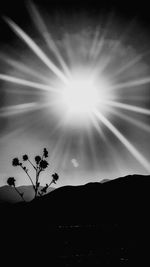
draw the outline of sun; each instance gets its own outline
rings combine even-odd
[[[105,107],[104,103],[106,99],[108,99],[109,94],[108,93],[108,87],[105,81],[101,78],[97,79],[94,75],[83,69],[80,69],[80,71],[74,71],[68,79],[66,84],[62,83],[56,86],[59,90],[59,100],[58,102],[61,107],[61,115],[66,114],[67,114],[67,118],[68,118],[76,124],[76,122],[80,122],[81,121],[83,122],[90,119],[91,115],[93,114],[93,110],[97,108],[103,112],[104,112]],[[57,111],[58,110],[57,103],[55,107]]]
[[[92,80],[85,77],[82,77],[78,76],[80,77],[75,77],[69,80],[69,81],[68,85],[64,88],[63,92],[62,101],[64,105],[68,110],[68,112],[74,116],[83,115],[87,115],[90,111],[91,113],[92,108],[96,106],[98,102],[98,92]]]

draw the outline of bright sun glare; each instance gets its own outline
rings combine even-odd
[[[109,99],[108,98],[112,97],[111,94],[108,89],[109,88],[105,80],[101,78],[97,79],[95,75],[91,74],[87,71],[81,69],[80,72],[71,73],[71,77],[69,77],[66,84],[62,83],[55,86],[60,89],[59,90],[60,93],[57,95],[58,99],[59,106],[61,106],[61,115],[66,114],[67,114],[67,118],[70,118],[71,122],[73,120],[76,125],[76,121],[82,121],[82,125],[88,118],[90,120],[93,113],[93,110],[97,108],[97,106],[102,113],[103,113],[105,109],[105,101]],[[56,107],[56,111],[58,111],[58,107],[56,103],[55,109]]]
[[[147,138],[146,134],[150,134],[150,127],[148,123],[148,116],[150,116],[149,100],[150,68],[147,58],[143,61],[147,56],[147,52],[138,54],[138,49],[124,38],[123,29],[114,31],[114,26],[109,23],[109,27],[105,27],[103,23],[99,25],[92,24],[90,27],[85,24],[85,28],[77,23],[77,29],[72,23],[68,23],[69,27],[64,26],[62,33],[58,31],[58,36],[53,35],[50,28],[34,5],[30,4],[31,15],[37,29],[41,35],[41,40],[35,40],[22,28],[9,18],[5,17],[4,19],[8,25],[24,43],[29,49],[30,53],[23,51],[22,55],[17,59],[13,54],[7,55],[1,51],[2,65],[0,75],[0,79],[3,83],[4,91],[9,98],[5,105],[0,108],[0,118],[8,118],[10,123],[8,127],[8,136],[10,136],[11,122],[14,127],[15,134],[18,126],[18,136],[21,129],[24,133],[25,125],[30,129],[32,124],[34,134],[35,132],[34,126],[41,130],[41,135],[48,138],[54,151],[51,160],[55,162],[56,157],[59,164],[64,168],[73,153],[77,153],[86,168],[89,167],[89,158],[93,167],[97,166],[99,169],[99,159],[103,160],[101,155],[105,154],[104,168],[106,162],[108,168],[108,160],[111,159],[109,166],[115,166],[120,168],[120,152],[124,154],[123,146],[130,155],[136,160],[135,165],[135,169],[138,162],[146,172],[150,173],[150,166],[149,159],[143,155],[144,147],[147,155],[149,154],[147,146]],[[74,133],[79,135],[79,140],[74,139]],[[34,117],[36,110],[41,117]],[[112,164],[112,156],[114,152],[113,157],[116,165]],[[44,123],[43,116],[49,120]],[[124,168],[124,158],[129,158],[123,156],[123,161],[122,165]],[[45,136],[44,129],[48,129]],[[131,163],[131,172],[134,169]],[[38,126],[44,124],[44,128]],[[25,117],[29,112],[30,116]],[[18,119],[22,114],[22,119]],[[114,145],[111,140],[115,140]],[[77,128],[74,132],[74,126]],[[125,34],[129,31],[126,29]],[[69,25],[73,25],[72,29]],[[116,153],[118,148],[118,156]],[[33,124],[33,117],[35,120]]]
[[[72,116],[81,115],[87,115],[92,109],[92,108],[96,106],[98,101],[98,92],[92,80],[92,79],[81,77],[80,76],[75,78],[70,79],[69,83],[68,84],[64,89],[63,92],[63,96],[62,101],[65,106],[72,115]]]

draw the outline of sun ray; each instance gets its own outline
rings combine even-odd
[[[71,149],[71,144],[72,140],[70,137],[68,141],[67,139],[65,146],[64,144],[64,151],[62,151],[63,155],[64,155],[61,161],[62,166],[63,170],[65,170],[67,165],[70,163],[68,162],[69,160],[71,164],[71,159],[69,158]]]
[[[59,51],[58,47],[56,45],[56,41],[55,43],[50,33],[47,28],[46,24],[44,23],[43,19],[38,11],[38,10],[33,3],[30,3],[29,8],[33,19],[37,28],[41,34],[43,36],[46,43],[50,50],[53,51],[53,52],[61,65],[65,73],[68,77],[71,77],[71,74],[69,69],[67,65]]]
[[[95,68],[94,70],[95,74],[98,73],[102,72],[101,73],[107,68],[107,67],[111,61],[112,59],[112,57],[109,53],[106,57],[106,55],[103,57],[102,57],[101,61],[97,63]],[[111,49],[111,53],[113,53],[116,48],[117,50],[117,48],[119,45],[119,43],[116,43]],[[105,47],[105,44],[104,45]]]
[[[58,129],[62,132],[61,133],[58,138],[57,141],[56,140],[53,144],[53,147],[50,157],[51,162],[55,162],[56,168],[58,168],[58,167],[61,163],[62,157],[64,157],[64,155],[66,159],[66,156],[66,155],[62,153],[62,150],[64,150],[66,143],[67,145],[67,140],[66,136],[65,131],[62,131],[61,124],[60,122],[59,127],[57,124],[57,130],[56,128],[53,132],[53,134],[56,134],[56,132]]]
[[[94,114],[91,114],[91,118],[93,125],[97,132],[100,136],[104,145],[106,146],[105,150],[109,149],[109,156],[110,158],[110,153],[112,157],[116,166],[117,169],[118,167],[117,153],[116,151],[112,145],[109,141],[109,140],[100,126],[97,120],[97,119]],[[91,134],[88,133],[89,142],[90,142],[91,149],[93,156],[94,160],[95,158],[96,160],[97,165],[99,165],[101,160],[97,157],[96,152],[94,154],[95,149],[95,145],[93,148],[94,143],[95,143],[92,138]],[[120,160],[119,161],[120,163]]]
[[[121,159],[118,155],[118,151],[113,145],[110,141],[108,137],[105,135],[104,134],[101,127],[100,126],[96,118],[93,113],[93,117],[92,115],[91,119],[93,123],[93,125],[98,133],[99,133],[105,143],[106,149],[110,150],[109,151],[109,155],[113,160],[113,164],[115,164],[115,169],[116,167],[120,174],[121,176],[121,174],[123,163]],[[97,156],[95,156],[97,160],[99,166],[99,159],[97,159]]]
[[[4,144],[5,141],[7,144],[8,140],[10,140],[14,138],[14,137],[22,134],[23,132],[24,134],[24,128],[23,127],[19,127],[19,128],[12,130],[9,132],[5,132],[5,134],[0,134],[0,145]]]
[[[1,108],[0,109],[0,117],[12,116],[24,113],[34,111],[32,110],[37,110],[39,108],[39,104],[34,102],[30,103],[27,103],[14,105],[8,106]]]
[[[6,56],[5,54],[0,54],[0,58],[6,63],[10,66],[11,66],[16,70],[17,70],[25,75],[29,75],[44,82],[44,83],[49,82],[50,82],[49,78],[46,77],[46,75],[40,75],[42,74],[38,71],[37,71],[31,67],[22,62],[18,61]]]
[[[114,78],[119,75],[123,73],[125,71],[129,69],[139,62],[140,60],[141,62],[141,59],[146,55],[144,54],[145,55],[141,54],[139,55],[138,55],[131,60],[129,61],[126,62],[128,63],[123,64],[123,66],[113,73],[112,77]]]
[[[93,58],[93,54],[94,56],[97,46],[98,42],[99,42],[100,28],[98,27],[95,32],[93,41],[90,49],[89,54],[91,61]]]
[[[76,63],[74,62],[76,62],[76,58],[77,56],[75,52],[74,51],[74,43],[73,45],[72,41],[74,37],[73,35],[73,38],[70,38],[70,36],[69,32],[66,32],[65,35],[65,37],[63,41],[64,43],[64,47],[66,47],[66,52],[67,58],[69,62],[70,67],[71,71],[72,69]]]
[[[24,32],[18,25],[9,18],[7,18],[5,17],[4,19],[13,31],[26,43],[29,47],[45,64],[50,70],[66,84],[68,81],[66,77],[60,69],[50,60],[37,44],[33,41],[31,37]]]
[[[112,108],[110,111],[112,113],[122,119],[126,121],[132,125],[134,125],[139,128],[143,130],[148,132],[149,134],[150,132],[150,125],[145,123],[146,122],[141,121],[126,115],[121,112],[117,112],[116,110]]]
[[[34,88],[40,90],[42,90],[50,92],[59,92],[59,90],[51,87],[50,85],[46,85],[38,83],[37,83],[23,79],[8,75],[2,74],[0,74],[0,80],[1,80],[12,83],[18,84],[20,85],[29,87]]]
[[[150,164],[146,158],[135,148],[121,132],[105,117],[101,114],[98,110],[94,109],[93,112],[98,119],[113,133],[133,156],[145,169],[149,174],[150,170]]]
[[[37,110],[35,111],[42,109],[46,109],[50,107],[59,103],[59,99],[58,102],[56,99],[56,101],[40,103],[41,102],[35,102],[19,104],[7,106],[0,108],[0,117],[12,116],[17,115],[28,112],[31,112]]]
[[[150,115],[150,109],[148,109],[132,105],[119,102],[113,101],[104,101],[106,100],[102,101],[103,104],[117,108],[123,109],[125,110],[134,112],[139,113],[145,115]]]
[[[93,50],[93,54],[92,59],[94,66],[96,64],[96,60],[99,55],[101,52],[103,48],[104,44],[105,41],[103,36],[102,36],[97,44],[97,46],[95,50],[94,52]]]
[[[93,136],[93,129],[90,128],[92,127],[88,127],[87,132],[87,136],[90,148],[91,154],[91,155],[95,169],[98,165],[99,163],[99,160],[96,153],[95,146],[95,140]]]
[[[124,88],[128,87],[127,88],[138,86],[145,85],[150,83],[150,77],[148,77],[150,76],[139,79],[134,80],[122,83],[116,84],[110,87],[111,90],[115,90]]]
[[[93,49],[94,54],[93,52],[93,58],[92,60],[94,64],[95,65],[97,61],[97,59],[102,52],[103,47],[104,49],[106,39],[107,39],[108,30],[111,26],[114,18],[114,14],[115,13],[111,12],[104,28],[101,27],[100,29],[101,31],[101,36],[100,34],[95,35],[96,39],[95,37],[95,52]],[[98,36],[100,36],[100,37],[98,40]]]
[[[98,123],[96,118],[95,118],[94,114],[91,113],[90,116],[90,120],[91,118],[92,123],[97,131],[100,135],[103,140],[103,141],[107,141],[106,140],[104,133],[102,129]]]

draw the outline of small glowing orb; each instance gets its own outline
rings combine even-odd
[[[90,112],[96,106],[98,102],[98,93],[96,88],[94,85],[93,81],[88,79],[88,77],[86,78],[77,77],[79,78],[69,80],[69,81],[68,85],[65,88],[64,87],[62,100],[64,105],[68,110],[69,113],[75,116],[80,114],[81,116],[86,114]]]

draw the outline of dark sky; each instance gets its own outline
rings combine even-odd
[[[49,15],[53,15],[62,14],[66,17],[72,14],[76,14],[80,12],[86,12],[95,19],[97,17],[98,19],[101,14],[109,15],[112,11],[118,16],[126,21],[130,21],[134,19],[142,25],[147,30],[149,30],[150,23],[149,8],[149,4],[147,0],[141,1],[135,1],[125,0],[127,1],[111,0],[107,1],[101,0],[45,0],[34,0],[33,2],[42,9],[43,9],[45,13],[45,9]],[[0,16],[7,16],[17,21],[21,25],[28,25],[30,18],[27,6],[30,1],[23,1],[15,0],[11,1],[7,0],[0,0]],[[11,40],[13,37],[13,33],[9,31],[7,25],[0,18],[0,42],[3,41],[5,42]]]
[[[113,9],[114,11],[119,12],[123,16],[130,17],[137,16],[142,20],[146,22],[150,22],[149,13],[149,5],[148,1],[144,0],[145,1],[128,1],[130,0],[122,1],[111,0],[107,1],[101,0],[102,1],[96,0],[70,0],[72,1],[66,0],[36,0],[32,2],[36,3],[34,4],[50,7],[51,12],[61,10],[66,13],[71,11],[86,10],[92,12],[98,13],[101,9],[105,10],[106,12]],[[15,14],[20,20],[23,16],[23,14],[26,15],[25,5],[31,1],[22,1],[16,0],[12,1],[7,0],[3,1],[0,1],[0,11],[2,15],[4,13],[8,15],[16,13]]]
[[[138,22],[142,24],[145,28],[149,29],[150,23],[149,8],[149,4],[147,0],[141,1],[135,1],[125,0],[127,1],[111,0],[108,1],[100,0],[45,0],[34,0],[33,2],[42,9],[48,10],[48,14],[52,14],[52,15],[60,13],[66,16],[70,16],[70,14],[76,14],[80,12],[86,12],[96,18],[100,16],[100,14],[110,14],[110,12],[113,12],[121,18],[129,21],[135,18]],[[20,24],[28,24],[29,19],[29,13],[27,7],[29,1],[25,1],[14,0],[12,1],[6,0],[0,2],[0,14],[1,16],[5,15],[14,19]],[[10,31],[8,36],[8,29],[1,19],[0,21],[0,27],[1,33],[0,38],[6,39],[11,38]]]

